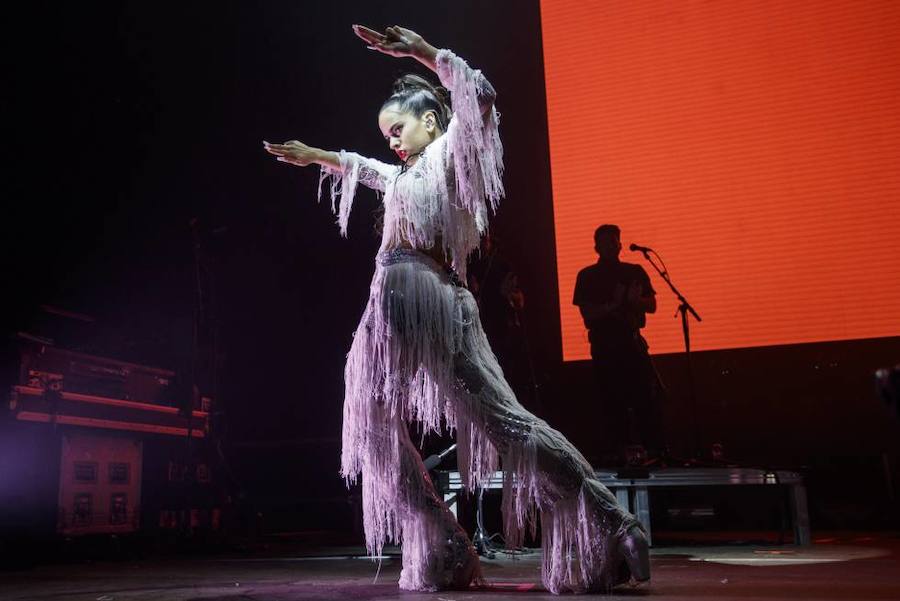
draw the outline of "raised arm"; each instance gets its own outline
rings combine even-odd
[[[466,71],[474,81],[477,102],[484,116],[492,107],[496,97],[496,91],[480,70],[472,70],[460,59],[448,50],[441,50],[428,43],[422,36],[411,30],[399,26],[387,27],[384,34],[360,25],[353,25],[354,32],[367,43],[369,48],[396,57],[411,57],[438,75],[443,85],[449,89],[452,95],[456,91],[463,92],[459,79],[454,77],[456,71]]]
[[[463,59],[446,49],[438,50],[413,31],[397,26],[387,28],[383,34],[359,25],[353,25],[354,32],[367,43],[369,48],[396,57],[411,57],[436,72],[443,85],[450,91],[453,116],[445,134],[448,164],[455,176],[458,204],[474,216],[479,233],[486,230],[489,213],[494,212],[505,193],[502,181],[503,165],[503,150],[498,131],[499,116],[494,105],[496,93],[493,87],[479,70],[472,69]]]

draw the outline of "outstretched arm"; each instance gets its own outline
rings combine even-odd
[[[279,161],[298,166],[307,166],[314,163],[324,167],[335,169],[341,169],[339,153],[309,146],[297,140],[291,140],[281,144],[274,144],[264,141],[264,147],[267,152],[276,156]]]
[[[296,140],[292,140],[281,144],[274,144],[264,141],[264,147],[267,152],[276,156],[279,161],[298,166],[304,167],[314,163],[320,165],[325,173],[332,175],[345,175],[353,172],[352,182],[358,181],[370,188],[384,192],[386,185],[386,180],[392,175],[396,168],[377,160],[364,157],[356,153],[344,151],[336,152],[312,147]]]
[[[349,217],[352,207],[358,182],[381,193],[385,191],[388,180],[395,176],[398,168],[360,155],[356,153],[344,151],[337,152],[324,150],[309,146],[294,139],[283,144],[264,143],[265,150],[276,156],[279,161],[298,166],[304,167],[314,163],[321,166],[318,196],[321,201],[323,182],[331,177],[330,191],[332,210],[337,215],[341,233],[346,237]]]

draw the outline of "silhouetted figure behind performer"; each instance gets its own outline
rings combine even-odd
[[[621,251],[620,230],[617,225],[605,224],[595,230],[595,249],[599,256],[597,263],[582,269],[577,276],[573,304],[578,306],[589,334],[592,358],[598,384],[602,413],[601,429],[607,450],[630,462],[639,462],[645,451],[653,452],[662,446],[658,400],[661,394],[661,388],[648,352],[648,344],[639,331],[646,325],[646,314],[656,312],[655,291],[645,270],[639,265],[622,262],[618,257]]]

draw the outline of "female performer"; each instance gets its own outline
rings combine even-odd
[[[393,93],[381,106],[378,128],[401,162],[394,166],[347,151],[326,151],[295,141],[264,146],[280,160],[298,166],[321,165],[321,182],[330,177],[332,207],[344,236],[358,182],[383,193],[384,225],[369,299],[349,352],[345,373],[341,473],[350,483],[362,475],[364,525],[368,552],[378,555],[387,541],[402,542],[401,589],[412,590],[463,588],[482,579],[472,544],[436,491],[408,432],[409,421],[436,432],[444,425],[456,432],[459,468],[469,489],[486,482],[502,463],[504,530],[508,547],[521,546],[526,526],[535,527],[535,510],[540,514],[543,554],[542,581],[552,593],[602,591],[629,580],[649,580],[648,544],[637,521],[596,478],[587,460],[561,434],[521,407],[507,383],[482,330],[475,301],[464,285],[467,258],[476,247],[504,192],[502,181],[503,164],[494,89],[483,75],[447,49],[437,50],[409,28],[389,27],[382,33],[356,25],[353,31],[373,49],[395,57],[412,57],[436,73],[446,90],[412,74],[396,80]]]

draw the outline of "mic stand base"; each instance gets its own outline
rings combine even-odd
[[[483,495],[484,489],[479,487],[477,491],[476,518],[476,530],[473,537],[473,544],[478,555],[491,559],[495,558],[496,552],[484,527],[483,522]]]

